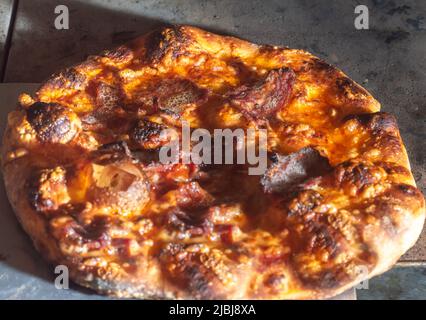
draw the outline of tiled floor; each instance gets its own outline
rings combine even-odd
[[[306,49],[336,65],[369,90],[382,104],[382,109],[397,115],[401,133],[408,150],[415,178],[422,191],[426,191],[426,37],[426,1],[407,0],[401,1],[379,0],[366,0],[361,3],[368,6],[370,14],[370,30],[359,31],[354,29],[354,7],[359,1],[294,0],[280,1],[251,0],[247,1],[208,0],[88,0],[0,0],[0,67],[4,82],[39,82],[61,67],[78,62],[88,55],[116,45],[165,23],[186,23],[201,26],[213,31],[235,35],[260,43],[270,43]],[[372,281],[372,285],[377,282],[377,288],[359,292],[359,298],[379,297],[384,288],[398,282],[394,279],[401,277],[411,285],[407,279],[425,278],[424,274],[416,269],[398,268]],[[67,5],[70,13],[70,30],[56,30],[54,26],[54,8],[61,3]],[[426,232],[416,245],[403,257],[402,261],[426,261]],[[420,294],[421,290],[413,293]]]

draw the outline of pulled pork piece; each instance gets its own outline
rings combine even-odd
[[[296,77],[294,71],[288,68],[281,68],[279,69],[271,70],[268,74],[265,79],[251,86],[242,86],[238,88],[229,95],[229,101],[232,106],[238,108],[246,116],[251,119],[259,119],[268,117],[282,108],[289,102],[294,82]]]
[[[277,154],[274,155],[273,163],[267,170],[260,180],[265,193],[275,193],[284,191],[298,185],[308,178],[319,176],[331,169],[327,159],[321,155],[317,150],[311,147],[305,147],[296,152],[286,156]]]

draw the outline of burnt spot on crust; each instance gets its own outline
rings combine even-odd
[[[337,78],[336,81],[336,87],[338,91],[339,92],[343,94],[345,98],[351,99],[357,96],[362,95],[366,95],[366,91],[352,80],[346,77],[341,77],[343,78]]]
[[[136,145],[141,147],[144,149],[155,149],[160,147],[168,141],[167,137],[161,134],[167,127],[164,125],[144,119],[139,121],[133,128],[130,133],[130,138],[132,142]]]
[[[155,64],[160,63],[168,54],[173,59],[174,59],[183,53],[183,48],[187,47],[187,46],[191,40],[182,30],[182,28],[178,26],[173,26],[161,29],[160,29],[153,32],[149,35],[146,44],[146,58],[148,63]]]
[[[79,72],[73,68],[69,68],[53,76],[48,80],[44,83],[40,90],[40,92],[48,90],[52,90],[59,89],[61,90],[66,89],[83,90],[87,84],[87,78],[84,74]]]
[[[388,175],[400,175],[408,177],[410,176],[410,171],[405,167],[398,165],[394,163],[386,162],[379,162],[375,164],[383,168]]]
[[[330,76],[338,72],[335,67],[326,62],[325,61],[318,58],[313,58],[313,59],[306,61],[304,66],[301,71],[305,71],[312,70],[318,72],[325,73],[326,75],[330,75]]]
[[[407,196],[414,197],[419,197],[419,195],[421,199],[421,192],[416,188],[410,185],[404,184],[400,184],[396,186],[397,190],[398,190],[403,194]]]
[[[38,140],[42,142],[59,143],[67,143],[72,140],[79,130],[80,127],[78,117],[71,111],[59,104],[53,103],[36,102],[26,109],[26,117],[32,128],[36,131]]]
[[[193,212],[190,215],[189,213],[179,209],[175,209],[166,214],[165,223],[173,230],[177,232],[177,237],[183,239],[183,238],[200,236],[204,234],[208,234],[212,232],[213,226],[209,221],[202,218],[203,213],[200,211],[198,215]]]
[[[343,215],[333,216],[319,210],[323,203],[324,199],[318,192],[311,190],[305,190],[298,193],[292,200],[288,201],[286,205],[288,217],[285,224],[290,233],[289,238],[292,254],[289,262],[295,274],[304,288],[319,289],[335,289],[357,278],[357,267],[364,266],[369,268],[375,263],[374,256],[367,245],[363,244],[359,229],[354,226],[349,218]]]
[[[278,193],[292,188],[306,180],[306,179],[322,175],[331,169],[327,159],[321,155],[317,150],[311,147],[305,147],[296,152],[286,156],[275,154],[273,158],[273,163],[267,170],[261,179],[261,183],[265,192],[268,193]]]
[[[269,71],[265,79],[251,86],[241,86],[229,94],[229,100],[231,105],[240,110],[247,116],[255,119],[268,117],[287,105],[290,99],[294,82],[296,78],[294,71],[288,68],[281,68]]]
[[[380,151],[381,158],[385,158],[388,161],[400,163],[403,158],[404,149],[402,143],[399,133],[398,126],[395,117],[389,114],[382,112],[377,112],[377,113],[354,115],[349,116],[344,119],[344,121],[355,121],[363,128],[370,133],[372,139],[370,139],[368,147],[371,149],[376,149]]]
[[[302,283],[305,288],[318,289],[324,290],[327,289],[335,289],[354,279],[356,277],[350,275],[345,265],[339,265],[331,267],[319,269],[315,271],[307,270],[305,268],[301,268],[302,272],[297,272],[299,279]]]
[[[288,203],[288,214],[290,217],[295,216],[301,218],[306,221],[311,220],[315,214],[312,210],[321,204],[322,196],[318,192],[311,190],[305,190],[300,192],[297,196]]]
[[[113,50],[108,50],[103,52],[102,57],[108,58],[110,60],[115,64],[122,64],[129,63],[134,57],[133,51],[128,46],[124,45],[121,46]]]
[[[335,183],[341,188],[348,190],[354,195],[358,193],[367,187],[377,183],[381,181],[384,172],[377,168],[375,168],[368,164],[364,163],[360,163],[349,161],[338,166],[334,172]]]
[[[70,200],[68,193],[66,182],[66,172],[64,168],[60,167],[57,167],[53,169],[44,169],[33,174],[27,182],[27,187],[30,205],[38,212],[48,212],[58,210],[60,206],[66,203]]]
[[[344,121],[348,121],[349,120],[354,119],[359,122],[359,123],[373,134],[376,135],[392,134],[395,135],[398,131],[398,127],[396,119],[394,116],[387,113],[381,112],[373,113],[355,115],[351,115],[345,118]]]
[[[181,244],[171,243],[163,248],[161,252],[160,257],[163,267],[163,271],[167,277],[173,284],[185,289],[190,295],[196,299],[217,299],[224,298],[226,294],[236,289],[237,281],[237,277],[235,273],[236,268],[232,268],[232,263],[219,249],[211,249],[201,244],[196,244],[185,246]]]
[[[169,194],[173,194],[176,199],[177,208],[173,209],[166,214],[166,224],[178,232],[178,237],[183,238],[189,236],[199,236],[210,233],[213,229],[213,224],[208,213],[207,209],[213,202],[213,197],[196,182],[191,182],[182,185],[176,190],[170,192]]]
[[[413,186],[406,184],[394,184],[383,196],[383,201],[391,204],[404,205],[409,201],[410,201],[411,210],[415,211],[419,208],[424,204],[424,199],[422,194],[420,190]],[[383,212],[386,213],[386,211]]]
[[[113,142],[106,144],[103,145],[98,148],[98,151],[102,153],[122,153],[129,157],[131,156],[131,153],[125,141],[115,141],[117,142]]]
[[[397,239],[400,234],[406,227],[407,219],[406,215],[415,213],[424,206],[424,199],[422,194],[418,189],[413,186],[405,184],[393,184],[387,191],[372,199],[371,199],[365,204],[364,211],[369,218],[373,217],[379,221],[381,230],[383,230],[390,239]]]

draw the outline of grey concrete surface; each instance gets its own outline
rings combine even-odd
[[[5,62],[6,43],[7,36],[10,24],[12,13],[13,4],[14,0],[1,0],[0,3],[0,75],[2,75]]]
[[[426,265],[405,265],[403,266],[397,266],[382,275],[370,280],[368,284],[368,289],[357,290],[357,296],[359,300],[426,300]]]

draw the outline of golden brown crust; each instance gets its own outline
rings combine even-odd
[[[2,165],[7,193],[16,215],[38,249],[49,262],[69,265],[73,281],[103,293],[124,297],[156,298],[291,299],[327,298],[346,290],[366,276],[371,277],[387,270],[413,245],[421,231],[425,215],[424,200],[412,177],[406,152],[394,116],[379,112],[380,105],[368,92],[335,68],[302,50],[256,45],[235,38],[216,35],[189,26],[175,26],[158,30],[59,73],[45,82],[34,97],[21,95],[19,109],[10,113],[2,147]],[[159,134],[162,129],[179,125],[184,119],[194,128],[245,128],[260,126],[268,128],[268,151],[277,155],[265,177],[249,176],[231,166],[213,167],[206,170],[194,165],[161,165],[155,162],[155,151],[166,142]]]

